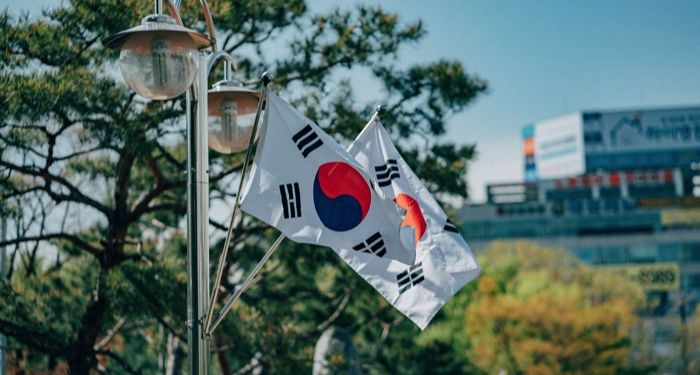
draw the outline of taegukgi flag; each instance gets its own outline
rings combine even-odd
[[[243,190],[241,206],[242,210],[277,228],[290,239],[297,242],[321,245],[336,248],[352,248],[364,243],[371,253],[408,261],[413,254],[400,246],[398,237],[386,237],[381,234],[391,232],[401,224],[396,207],[391,200],[386,200],[372,187],[371,176],[332,138],[316,125],[274,94],[269,93],[263,125],[250,177]]]
[[[351,259],[351,252],[359,250],[343,248],[339,253],[357,272],[371,284],[400,311],[423,329],[446,302],[461,288],[480,274],[480,268],[469,247],[436,201],[399,154],[376,114],[350,147],[348,151],[365,170],[371,171],[377,188],[385,198],[393,200],[402,210],[400,227],[394,232],[404,250],[414,253],[410,264],[373,258]]]

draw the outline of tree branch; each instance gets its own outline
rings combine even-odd
[[[345,296],[337,307],[335,311],[332,313],[328,319],[316,326],[316,331],[322,331],[330,325],[338,318],[345,308],[349,302],[352,295],[352,291],[346,290]]]
[[[164,203],[148,207],[142,213],[148,213],[166,210],[167,211],[172,211],[178,213],[186,213],[186,204],[170,203]]]
[[[97,146],[97,147],[75,152],[67,155],[55,157],[54,160],[57,161],[63,161],[76,157],[91,153],[97,151],[102,150],[106,150],[106,148],[101,146]]]
[[[33,168],[21,166],[0,159],[0,165],[11,170],[27,175],[44,179],[45,185],[42,189],[57,203],[64,201],[73,201],[93,208],[99,211],[108,217],[111,215],[111,210],[106,206],[82,193],[78,188],[62,177],[51,174],[44,170],[40,170]],[[58,183],[69,191],[69,195],[54,192],[50,189],[52,181]]]
[[[229,168],[224,170],[216,175],[210,176],[210,182],[217,182],[231,174],[241,169],[243,162],[241,162]]]
[[[132,166],[135,159],[135,154],[130,152],[124,152],[118,162],[117,161],[114,196],[115,212],[118,216],[122,215],[127,216],[127,211],[129,184]]]
[[[49,333],[41,331],[33,327],[28,327],[22,326],[8,320],[0,319],[0,332],[12,337],[19,342],[31,348],[50,355],[59,356],[65,356],[67,349],[67,344],[60,339]]]
[[[145,213],[164,209],[163,206],[169,206],[168,210],[175,206],[179,207],[184,205],[163,204],[155,206],[149,206],[150,203],[169,189],[187,185],[185,180],[181,180],[179,181],[164,181],[158,184],[151,190],[140,198],[135,204],[129,215],[129,222],[133,222],[137,220]]]
[[[141,375],[141,372],[132,367],[125,359],[111,351],[103,350],[95,350],[95,354],[107,356],[114,360],[126,371],[131,374]]]
[[[161,156],[167,161],[177,168],[184,171],[185,167],[184,162],[178,160],[174,157],[161,145],[157,143],[156,145],[157,149],[162,153],[158,156]]]
[[[120,318],[112,329],[109,330],[105,336],[98,343],[94,345],[94,350],[99,351],[103,349],[112,340],[125,324],[126,320],[125,318]]]
[[[91,245],[87,242],[78,237],[78,236],[66,233],[52,233],[50,234],[46,234],[35,236],[21,237],[10,240],[0,242],[0,247],[9,245],[13,245],[27,242],[51,240],[54,239],[60,239],[67,240],[82,249],[96,256],[100,255],[101,250]]]

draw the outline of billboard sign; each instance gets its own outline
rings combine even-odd
[[[639,206],[643,208],[654,208],[673,207],[692,208],[700,207],[700,198],[696,197],[675,197],[673,198],[643,198],[638,200]]]
[[[585,170],[583,127],[581,113],[575,113],[539,122],[534,127],[534,159],[538,178],[549,179],[582,174]]]
[[[680,289],[680,274],[678,264],[674,263],[652,263],[650,264],[630,264],[610,266],[602,266],[601,269],[618,274],[638,284],[646,291],[667,291]]]
[[[666,228],[673,227],[691,228],[700,227],[700,208],[689,208],[687,209],[669,209],[661,210],[660,217],[661,215],[661,225]]]
[[[522,132],[523,140],[524,164],[524,173],[525,181],[532,182],[537,180],[537,173],[535,159],[534,129],[534,125],[531,124],[524,127]]]
[[[587,155],[633,152],[666,151],[700,148],[700,107],[683,109],[625,111],[613,112],[587,112],[583,114],[585,147]]]

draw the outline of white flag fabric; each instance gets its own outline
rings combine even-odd
[[[278,229],[290,239],[297,242],[321,245],[336,248],[352,248],[368,242],[370,251],[409,262],[413,254],[401,247],[396,237],[382,238],[381,233],[390,232],[401,223],[393,201],[383,199],[372,186],[370,177],[333,138],[274,94],[269,93],[264,121],[251,174],[242,193],[241,209]]]
[[[369,282],[400,311],[423,330],[444,304],[461,288],[480,274],[480,268],[469,247],[459,233],[457,227],[449,221],[447,216],[423,184],[406,163],[396,149],[388,134],[375,114],[348,150],[365,171],[373,171],[375,184],[384,197],[394,200],[404,211],[398,235],[404,248],[416,251],[413,264],[406,265],[395,262],[386,263],[373,259],[366,264],[355,261],[348,262],[359,274]],[[338,253],[347,261],[351,259],[351,250],[343,249]]]

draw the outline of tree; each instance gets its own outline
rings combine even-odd
[[[630,343],[629,335],[636,322],[634,312],[642,304],[643,296],[639,287],[617,275],[592,269],[582,264],[562,249],[543,249],[529,243],[501,243],[493,246],[481,260],[483,270],[466,313],[466,333],[471,339],[474,350],[469,356],[478,367],[491,374],[503,370],[509,373],[548,374],[613,374],[622,372],[634,367],[627,364]]]
[[[116,76],[114,61],[118,53],[102,48],[101,38],[132,26],[150,11],[150,1],[73,0],[36,18],[3,10],[0,15],[0,213],[10,222],[11,234],[1,245],[11,248],[9,278],[0,282],[0,331],[10,337],[14,366],[47,370],[67,365],[76,375],[96,370],[114,373],[153,373],[162,361],[175,373],[182,356],[179,344],[185,337],[185,250],[182,231],[185,195],[183,114],[178,100],[156,103],[136,96]],[[466,197],[465,165],[474,155],[474,146],[444,142],[446,118],[463,109],[488,88],[484,80],[466,72],[460,62],[445,60],[398,68],[399,47],[419,41],[424,34],[421,22],[401,23],[397,15],[375,7],[359,6],[352,10],[334,10],[327,14],[312,14],[303,1],[218,1],[211,4],[221,46],[239,59],[238,77],[253,86],[263,70],[270,69],[276,77],[275,88],[342,142],[356,136],[377,103],[358,101],[348,77],[360,70],[370,73],[382,89],[388,110],[385,122],[407,159],[434,192]],[[386,371],[403,352],[383,350],[397,346],[391,337],[412,340],[394,331],[418,332],[328,250],[285,244],[258,282],[223,325],[212,342],[220,371],[226,374],[256,362],[271,372],[309,371],[315,338],[332,323],[344,326],[358,341],[369,371]],[[226,267],[222,299],[232,292],[241,277],[259,258],[275,232],[253,222],[243,232]],[[220,205],[232,196],[231,187],[240,170],[242,155],[225,156],[211,153],[211,205]],[[195,0],[185,1],[184,23],[202,28]],[[225,226],[214,220],[216,240]],[[212,260],[222,244],[214,243]]]

